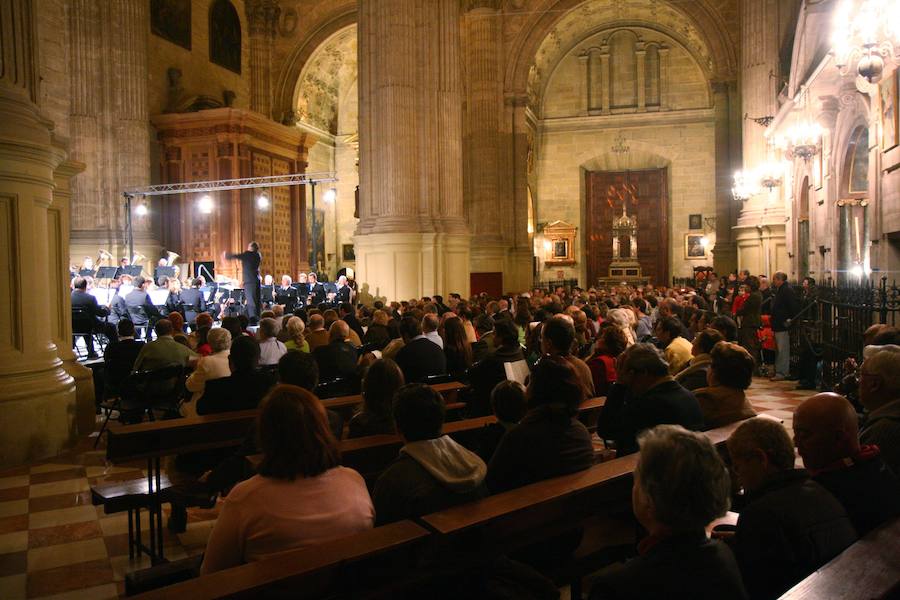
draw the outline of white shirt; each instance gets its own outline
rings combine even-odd
[[[280,359],[287,351],[285,344],[275,338],[270,338],[259,343],[260,353],[260,365],[274,365],[278,363]]]
[[[418,336],[414,339],[424,338],[436,344],[442,349],[444,348],[444,344],[442,339],[436,330],[431,332],[425,333],[420,336]]]
[[[184,416],[196,416],[196,403],[204,393],[206,381],[230,376],[231,372],[229,364],[229,358],[230,350],[223,350],[213,354],[200,358],[194,371],[188,378],[186,382],[186,388],[193,393],[192,401],[183,405]]]

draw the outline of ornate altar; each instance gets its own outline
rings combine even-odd
[[[308,270],[305,199],[305,190],[301,185],[269,188],[220,191],[201,199],[202,194],[185,194],[162,197],[161,204],[163,246],[178,253],[187,261],[215,261],[216,273],[240,280],[240,264],[234,261],[223,262],[222,252],[242,252],[250,241],[258,241],[262,256],[261,273],[297,275],[298,271]],[[185,113],[157,115],[151,118],[161,145],[161,180],[166,183],[175,183],[304,173],[306,169],[308,149],[316,140],[298,129],[274,122],[254,112],[229,108],[216,108]],[[257,196],[264,193],[268,202],[257,202]]]
[[[643,277],[641,266],[638,260],[637,234],[638,226],[636,215],[627,215],[627,202],[622,203],[622,214],[614,219],[612,225],[612,259],[608,271],[608,277],[601,279],[601,283],[608,284],[620,283],[643,284],[647,282],[647,278]]]

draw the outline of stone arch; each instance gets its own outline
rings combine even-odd
[[[328,10],[317,23],[310,28],[310,33],[301,39],[285,59],[278,73],[273,92],[273,115],[284,123],[293,124],[293,112],[298,98],[298,83],[304,67],[315,51],[336,33],[358,23],[356,4],[354,0],[326,3]]]
[[[338,132],[338,112],[340,104],[357,80],[357,29],[355,25],[349,25],[331,35],[312,52],[301,71],[295,84],[293,111],[295,120],[310,125],[319,130],[335,136]],[[357,132],[354,126],[352,133]]]
[[[540,46],[556,24],[569,12],[594,0],[535,0],[528,8],[530,12],[527,21],[511,45],[507,58],[507,67],[504,77],[504,85],[507,93],[522,94],[527,90],[529,71]],[[713,73],[715,79],[733,79],[737,71],[736,43],[728,33],[728,26],[722,17],[710,4],[709,0],[667,0],[667,4],[683,14],[695,25],[708,45],[713,61]]]

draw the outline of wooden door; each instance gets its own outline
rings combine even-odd
[[[485,291],[489,297],[496,298],[501,297],[503,290],[503,272],[484,272],[480,273],[470,273],[470,294],[475,295]]]
[[[626,202],[628,215],[637,215],[637,257],[641,265],[643,275],[655,284],[666,284],[669,279],[669,236],[668,221],[667,168],[650,170],[614,172],[600,171],[589,171],[585,173],[586,205],[586,254],[588,285],[596,285],[598,278],[607,277],[612,255],[612,220],[622,214],[622,203]]]

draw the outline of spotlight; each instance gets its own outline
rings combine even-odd
[[[257,201],[257,207],[262,210],[268,209],[270,205],[270,201],[266,193],[262,193],[257,196],[256,203]]]
[[[212,199],[209,195],[204,195],[199,198],[197,205],[198,210],[203,214],[210,214],[213,212],[214,206]]]
[[[700,240],[700,242],[701,246],[705,248],[709,246],[710,242],[709,238],[707,236],[703,236]]]
[[[864,270],[862,266],[858,264],[855,264],[851,269],[851,274],[858,278],[862,277],[864,273]]]
[[[545,240],[543,243],[544,250],[549,253],[552,248],[552,244],[550,240]]]
[[[329,203],[334,202],[336,198],[336,192],[335,188],[330,188],[325,192],[324,196],[324,200]]]
[[[138,203],[134,210],[134,211],[137,216],[146,216],[149,211],[147,205],[143,203]]]

